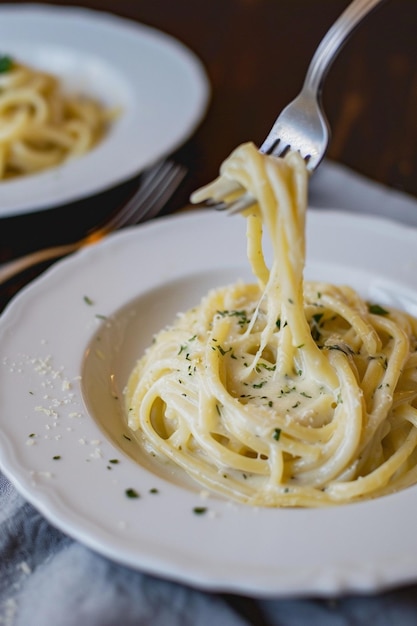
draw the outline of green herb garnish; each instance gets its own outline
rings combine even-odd
[[[201,515],[206,513],[207,512],[207,508],[205,507],[194,507],[193,512],[198,515]]]
[[[138,492],[135,489],[131,488],[130,488],[125,490],[125,493],[127,497],[133,499],[138,498],[140,497]]]
[[[385,309],[381,306],[377,304],[370,304],[368,308],[370,313],[384,316],[389,314],[389,311]]]
[[[5,73],[11,70],[13,66],[13,60],[10,56],[6,55],[2,55],[4,56],[0,56],[0,73]]]
[[[279,441],[281,433],[281,429],[280,428],[276,428],[275,430],[274,428],[273,438],[277,441]]]

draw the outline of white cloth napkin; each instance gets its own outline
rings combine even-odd
[[[417,585],[388,591],[377,595],[343,597],[339,599],[321,599],[307,598],[266,600],[206,592],[152,577],[116,564],[67,537],[48,523],[33,507],[24,501],[0,473],[0,626],[283,626],[338,626],[357,625],[388,626],[392,625],[413,626],[417,625]],[[338,209],[384,216],[411,225],[417,225],[417,200],[411,197],[370,181],[335,163],[325,162],[311,180],[311,206],[324,209]]]
[[[417,199],[411,196],[370,180],[337,163],[326,160],[311,177],[310,186],[310,206],[325,209],[339,209],[357,213],[381,216],[409,225],[417,226]]]

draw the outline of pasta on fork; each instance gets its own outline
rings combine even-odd
[[[126,410],[128,423],[145,452],[180,467],[199,484],[230,499],[252,505],[274,507],[313,507],[345,503],[384,495],[417,483],[417,321],[406,313],[367,302],[351,287],[304,279],[308,174],[304,160],[294,151],[281,159],[261,154],[251,142],[238,147],[223,164],[218,179],[195,194],[196,201],[205,200],[233,179],[257,201],[244,215],[247,222],[248,260],[257,282],[249,284],[242,282],[213,289],[202,301],[155,336],[154,341],[135,366],[126,389]],[[264,230],[272,242],[272,259],[267,263],[263,243]]]

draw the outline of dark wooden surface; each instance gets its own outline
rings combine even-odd
[[[178,38],[199,56],[206,68],[212,87],[212,97],[206,116],[194,135],[173,157],[189,166],[189,175],[168,206],[166,211],[175,211],[185,204],[191,191],[214,177],[222,160],[242,141],[250,140],[260,144],[280,110],[297,94],[314,50],[330,25],[348,4],[348,0],[114,0],[89,0],[78,5],[111,12],[160,29]],[[323,99],[333,133],[328,155],[373,179],[417,196],[417,0],[387,0],[360,27],[341,52],[330,71],[324,87]],[[69,207],[0,220],[0,262],[45,245],[69,241],[82,234],[128,195],[135,181],[131,181],[115,190]],[[26,282],[44,268],[39,268],[1,288],[0,307]],[[50,4],[63,5],[68,3],[56,0]]]

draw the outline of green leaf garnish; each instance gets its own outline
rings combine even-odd
[[[130,488],[125,490],[125,493],[127,497],[132,499],[140,497],[138,492],[132,488]]]
[[[368,308],[370,313],[377,315],[383,315],[381,316],[388,315],[389,313],[389,311],[385,309],[381,306],[377,304],[370,304]]]
[[[10,56],[6,55],[2,55],[4,56],[0,56],[0,73],[5,73],[9,71],[10,71],[13,66],[13,60]]]
[[[281,429],[277,428],[275,430],[274,428],[273,438],[277,441],[279,441],[281,433]]]
[[[207,509],[206,507],[194,507],[193,512],[198,515],[201,515],[206,513]]]

